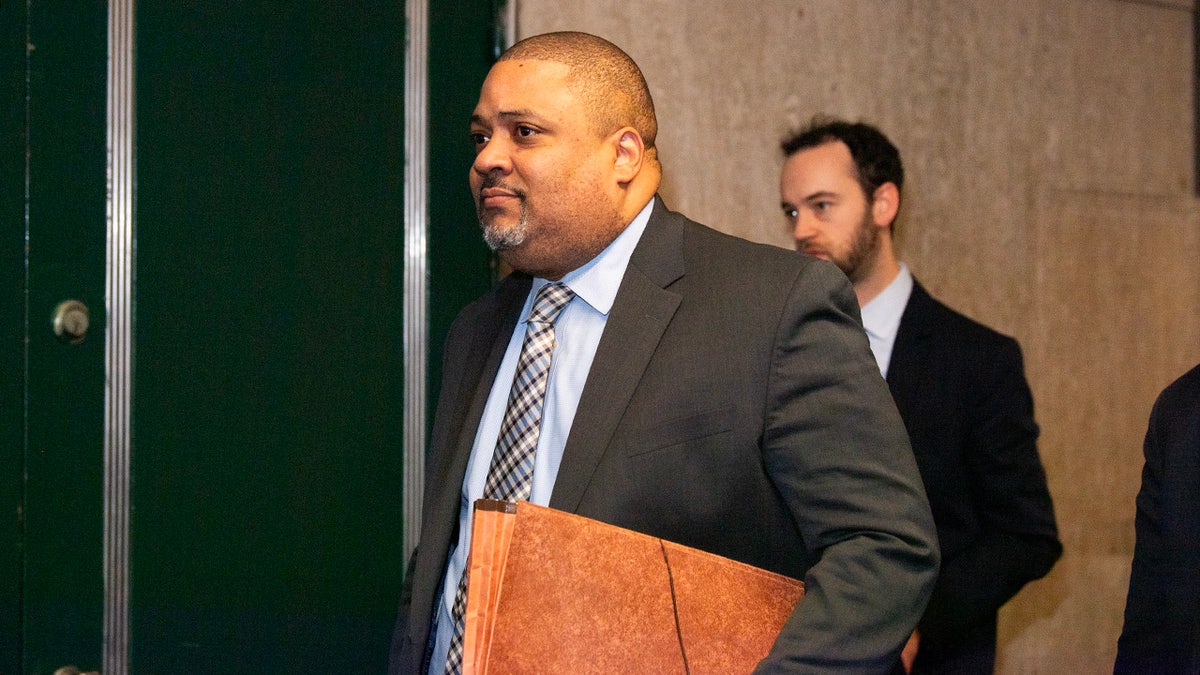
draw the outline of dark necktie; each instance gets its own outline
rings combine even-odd
[[[531,492],[535,453],[539,437],[546,384],[555,344],[554,323],[575,294],[561,282],[544,285],[538,292],[529,320],[506,410],[484,488],[483,498],[512,501],[527,500]],[[454,628],[445,670],[446,675],[458,675],[461,669],[467,574],[465,568],[458,585],[452,611]]]

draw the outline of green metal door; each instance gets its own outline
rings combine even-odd
[[[0,638],[0,672],[48,672],[78,659],[81,665],[98,663],[103,606],[102,535],[103,341],[90,336],[79,345],[58,341],[50,327],[55,306],[73,299],[89,307],[92,327],[105,324],[104,273],[106,184],[105,107],[106,12],[103,3],[57,4],[55,8],[0,2],[0,33],[3,37],[3,126],[0,132],[0,261],[3,284],[0,313],[0,461],[4,462],[0,496],[4,500],[3,613]]]
[[[128,589],[126,625],[129,670],[136,673],[383,672],[404,563],[403,488],[405,3],[277,2],[191,3],[145,1],[136,6],[133,204],[136,233],[126,271],[132,279],[128,362],[113,357],[127,346],[105,341],[112,290],[111,196],[120,188],[110,172],[106,76],[112,39],[106,3],[30,2],[0,3],[4,91],[0,154],[0,501],[5,508],[0,580],[0,672],[52,673],[64,664],[99,670],[106,640],[113,640],[113,577]],[[490,2],[431,3],[429,274],[431,364],[450,315],[489,282],[488,259],[471,218],[465,175],[470,153],[463,129],[490,53]],[[127,568],[112,560],[105,525],[124,505],[112,502],[110,442],[114,368],[129,378]],[[72,298],[88,308],[90,329],[78,345],[54,335],[54,308]]]
[[[398,3],[313,2],[141,3],[137,11],[137,252],[131,541],[130,664],[136,672],[380,672],[384,666],[402,568],[402,395],[404,6]]]

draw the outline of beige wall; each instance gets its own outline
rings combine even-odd
[[[1067,553],[1049,577],[1028,587],[1002,611],[1000,672],[1103,672],[1113,664],[1133,543],[1133,502],[1139,482],[1141,441],[1152,400],[1162,386],[1200,360],[1200,210],[1193,195],[1192,0],[741,0],[518,0],[519,36],[563,29],[592,31],[621,45],[642,65],[658,106],[665,198],[672,207],[721,230],[786,247],[790,242],[778,205],[779,140],[786,130],[820,111],[878,124],[900,147],[908,173],[900,240],[902,258],[935,294],[965,312],[1020,339],[1043,433],[1041,447]]]

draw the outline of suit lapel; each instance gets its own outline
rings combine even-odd
[[[461,485],[484,408],[501,361],[532,281],[527,275],[513,274],[499,285],[491,305],[478,315],[466,354],[454,355],[462,358],[458,383],[453,389],[453,406],[450,419],[445,422],[445,451],[438,453],[440,465],[429,475],[431,483],[426,490],[437,501],[427,505],[428,513],[424,522],[438,528],[437,532],[422,533],[423,545],[428,541],[432,549],[441,551],[434,558],[444,564],[455,529],[460,502],[460,490],[445,489],[448,483]],[[449,402],[441,400],[438,407]]]
[[[680,303],[680,296],[664,288],[684,274],[682,247],[683,218],[668,211],[657,197],[650,220],[632,256],[610,313],[577,409],[551,499],[551,507],[573,512],[577,509],[595,470],[607,450],[644,371]]]
[[[888,368],[887,383],[896,402],[909,399],[915,390],[919,389],[918,377],[922,369],[920,365],[931,334],[931,320],[932,298],[914,278],[913,289],[901,319]]]
[[[465,369],[472,379],[467,381],[472,395],[460,397],[460,401],[469,402],[467,407],[459,409],[458,427],[462,429],[459,435],[455,456],[460,459],[465,473],[466,459],[472,448],[478,425],[491,390],[494,379],[516,326],[517,321],[533,280],[526,275],[515,273],[504,280],[498,288],[493,316],[483,317],[480,322],[481,326],[474,339]]]

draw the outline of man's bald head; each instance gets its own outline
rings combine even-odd
[[[598,134],[604,136],[626,126],[634,128],[642,138],[645,149],[653,156],[657,131],[657,123],[652,99],[646,82],[637,64],[620,48],[604,39],[583,32],[554,32],[530,37],[516,43],[501,55],[499,61],[520,60],[546,61],[564,64],[569,67],[568,86],[583,103]]]

